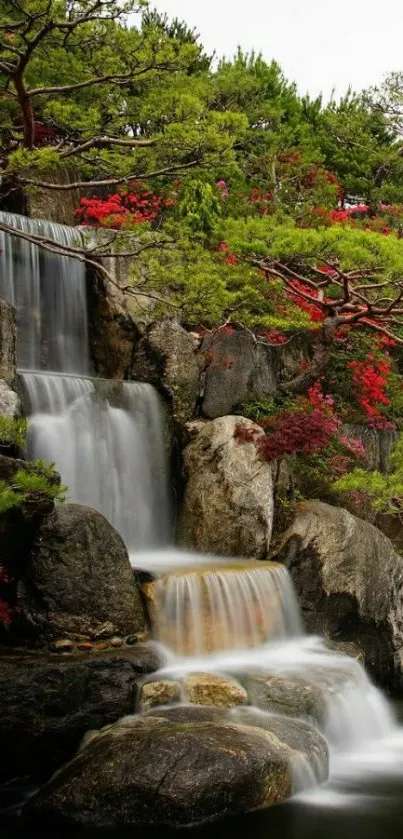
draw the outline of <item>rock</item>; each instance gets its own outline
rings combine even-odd
[[[228,677],[207,673],[192,673],[184,677],[183,685],[184,697],[187,702],[200,705],[212,705],[220,707],[229,707],[246,704],[248,703],[248,695],[244,688],[236,681]]]
[[[0,416],[5,416],[13,419],[18,418],[21,414],[21,405],[20,400],[17,394],[5,381],[0,379]]]
[[[249,420],[234,416],[219,418],[206,425],[184,451],[185,488],[179,523],[179,541],[182,546],[202,552],[225,556],[241,556],[265,560],[268,556],[272,529],[273,509],[272,474],[270,464],[261,460],[253,442],[239,442],[233,437],[238,425],[258,436],[263,434],[262,430]]]
[[[40,523],[36,531],[35,540],[24,575],[19,582],[17,590],[17,604],[22,613],[24,624],[29,632],[42,640],[64,637],[79,641],[86,641],[101,636],[107,624],[110,637],[117,634],[128,634],[144,628],[144,613],[139,593],[135,584],[127,552],[121,537],[101,514],[94,510],[77,504],[68,504],[60,506]]]
[[[323,687],[298,676],[277,676],[264,674],[260,675],[256,674],[248,677],[245,683],[248,693],[250,704],[272,713],[311,720],[317,724],[320,728],[324,728],[327,712],[326,694]]]
[[[377,528],[342,509],[318,502],[308,502],[303,504],[294,522],[284,536],[282,552],[296,587],[308,631],[326,636],[335,641],[352,642],[364,651],[366,665],[378,682],[392,690],[401,690],[403,686],[403,559],[395,552],[391,543]]]
[[[16,376],[16,310],[12,305],[0,297],[0,378],[7,386],[14,387]]]
[[[302,727],[298,742],[297,721],[290,721],[289,731],[275,720],[272,727],[268,716],[263,727],[252,717],[234,723],[231,715],[218,719],[215,713],[224,714],[224,709],[202,708],[203,715],[198,717],[198,707],[192,707],[193,722],[189,722],[188,708],[177,706],[166,713],[162,710],[154,711],[152,717],[145,715],[120,721],[89,740],[75,758],[58,772],[44,788],[25,805],[25,815],[38,820],[97,827],[138,826],[167,826],[175,828],[201,824],[232,815],[237,815],[278,803],[290,795],[293,787],[293,771],[300,755],[304,758],[309,739],[310,759],[316,764],[322,754],[321,780],[327,775],[327,749],[322,737],[312,729],[308,738],[306,727]],[[213,716],[209,719],[204,718],[207,710]],[[301,753],[295,750],[299,742]]]
[[[133,357],[131,374],[133,378],[154,384],[166,394],[171,402],[174,421],[180,425],[192,418],[195,412],[200,390],[201,359],[196,355],[195,338],[174,321],[168,320],[151,324],[144,337],[140,340]]]
[[[181,697],[181,684],[171,680],[165,680],[161,679],[144,683],[141,688],[140,695],[140,705],[143,711],[158,706],[168,705],[180,701]]]
[[[205,361],[204,390],[202,405],[203,416],[213,419],[231,414],[236,406],[248,401],[273,398],[277,390],[276,363],[276,349],[256,339],[251,331],[247,330],[232,331],[218,330],[204,338],[200,352]]]
[[[123,639],[119,637],[114,637],[110,639],[110,646],[116,648],[122,647],[123,645]]]
[[[72,652],[75,647],[74,643],[68,639],[60,639],[55,641],[50,644],[50,649],[55,652]]]
[[[350,642],[342,642],[327,640],[326,643],[326,647],[332,651],[337,653],[351,657],[357,660],[360,664],[365,665],[365,656],[363,651],[357,644]]]
[[[136,634],[132,635],[130,635],[125,639],[125,643],[129,646],[133,646],[137,644],[139,641],[139,640]]]
[[[19,777],[33,776],[46,778],[64,762],[72,757],[87,730],[100,728],[134,711],[139,684],[145,675],[157,670],[161,662],[155,650],[141,645],[132,648],[85,653],[74,652],[58,654],[7,652],[0,656],[0,738],[2,759],[0,763],[0,783]]]
[[[125,380],[130,379],[134,348],[142,336],[142,330],[132,309],[133,297],[125,295],[103,277],[94,272],[93,280],[90,285],[88,302],[89,306],[89,340],[94,368],[96,374],[107,379],[116,379]],[[107,268],[119,283],[123,279],[120,275],[124,258],[106,260]]]

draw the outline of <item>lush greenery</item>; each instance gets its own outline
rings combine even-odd
[[[242,406],[243,412],[255,417],[266,431],[260,454],[269,459],[290,458],[310,493],[347,492],[347,482],[333,487],[335,475],[358,486],[364,480],[360,471],[343,478],[356,465],[362,468],[362,446],[343,435],[342,423],[359,422],[380,430],[401,427],[403,392],[400,361],[403,336],[403,75],[395,71],[376,89],[327,103],[300,96],[275,62],[239,51],[232,59],[213,64],[195,33],[184,23],[150,11],[142,0],[72,0],[27,0],[23,3],[0,1],[0,87],[3,91],[0,121],[2,203],[12,202],[19,193],[40,189],[54,194],[79,188],[82,196],[76,214],[78,223],[105,228],[96,252],[92,239],[90,261],[100,254],[133,255],[132,270],[124,292],[153,305],[155,317],[171,315],[192,331],[249,329],[268,344],[285,344],[295,330],[305,331],[311,350],[271,404]],[[397,446],[390,477],[372,476],[366,488],[382,502],[398,490],[403,450]],[[35,492],[32,473],[12,487],[2,487],[4,504],[21,503],[24,493]],[[104,262],[99,268],[116,285]]]

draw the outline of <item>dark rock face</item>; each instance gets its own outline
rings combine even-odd
[[[206,362],[204,392],[202,406],[202,414],[211,419],[231,414],[235,406],[244,402],[255,399],[273,398],[277,390],[277,380],[275,372],[275,348],[256,340],[251,332],[244,330],[231,332],[217,331],[204,339],[201,348]]]
[[[14,307],[2,298],[0,298],[0,379],[4,381],[6,385],[13,387],[15,382],[16,374],[16,312]]]
[[[111,636],[115,634],[125,635],[145,629],[145,619],[142,605],[130,565],[127,552],[121,537],[101,514],[90,508],[76,504],[66,504],[56,508],[52,514],[44,518],[36,529],[34,543],[25,573],[19,582],[17,592],[17,602],[32,633],[43,639],[53,639],[63,637],[82,638],[95,637],[101,633]]]
[[[168,398],[171,403],[174,421],[181,425],[195,415],[200,389],[200,379],[202,360],[196,353],[198,339],[193,335],[187,332],[175,321],[166,320],[159,323],[153,323],[148,329],[136,348],[133,359],[131,377],[156,385]]]
[[[100,653],[60,655],[56,654],[18,653],[3,654],[0,658],[0,738],[2,759],[0,763],[0,782],[6,782],[17,777],[32,776],[45,778],[73,756],[84,734],[90,729],[96,729],[114,722],[123,715],[132,713],[136,705],[137,683],[144,675],[155,671],[160,663],[155,652],[146,646],[138,644],[135,648],[114,650]]]
[[[238,442],[234,437],[237,426],[242,425],[248,431],[259,435],[263,434],[262,430],[248,419],[233,416],[219,418],[203,426],[193,441],[188,445],[183,454],[185,478],[184,494],[179,524],[179,541],[182,546],[202,552],[225,556],[239,556],[267,560],[270,544],[273,515],[273,491],[271,465],[261,459],[253,442]]]
[[[204,338],[200,351],[204,358],[204,384],[202,404],[202,412],[205,417],[212,419],[232,413],[235,407],[244,402],[256,400],[271,400],[275,395],[281,382],[291,378],[299,371],[299,361],[310,358],[311,348],[308,338],[302,333],[295,334],[283,345],[273,345],[255,338],[252,332],[246,329],[229,331],[219,330]]]
[[[277,803],[292,793],[292,769],[296,749],[308,749],[308,737],[305,728],[299,739],[296,730],[299,723],[292,721],[289,742],[286,728],[266,720],[264,726],[259,726],[255,716],[246,714],[238,720],[226,717],[221,709],[202,709],[192,705],[190,717],[186,706],[173,709],[121,720],[90,738],[76,757],[55,776],[26,806],[25,815],[43,820],[101,827],[159,825],[175,827],[195,825],[257,809]],[[312,729],[311,749],[315,740],[315,759],[321,753],[323,778],[327,773],[327,749],[322,737]]]
[[[343,509],[318,502],[306,502],[284,537],[283,554],[295,585],[307,627],[309,631],[327,636],[335,641],[354,642],[364,651],[366,665],[378,682],[391,690],[401,690],[403,686],[403,558],[397,554],[388,538],[371,524],[355,517]]]
[[[131,370],[134,348],[142,335],[141,326],[135,319],[128,307],[130,299],[105,280],[100,276],[92,276],[88,291],[90,344],[95,373],[107,379],[129,379],[131,375]],[[120,263],[120,260],[111,259],[107,267],[113,272],[117,267],[114,263]]]

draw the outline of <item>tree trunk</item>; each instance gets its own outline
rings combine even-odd
[[[24,148],[29,149],[34,149],[34,115],[30,99],[26,91],[24,80],[22,74],[18,73],[13,79],[21,111],[23,124],[24,142]]]
[[[300,395],[305,393],[323,374],[326,368],[329,358],[330,350],[333,343],[336,330],[339,325],[338,319],[328,317],[317,335],[313,355],[309,367],[303,370],[296,376],[292,379],[282,383],[281,389],[288,391],[295,395]]]

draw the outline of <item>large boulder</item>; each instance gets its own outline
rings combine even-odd
[[[66,654],[7,652],[0,656],[0,739],[1,745],[0,784],[18,777],[46,778],[62,764],[73,756],[82,738],[88,729],[96,729],[114,722],[124,715],[132,713],[136,703],[138,684],[145,675],[154,672],[161,663],[156,651],[144,645],[100,652]]]
[[[200,390],[201,358],[196,355],[199,340],[196,336],[186,331],[175,321],[167,320],[151,324],[136,348],[132,362],[131,374],[133,378],[152,383],[162,390],[171,403],[174,420],[180,425],[193,417],[196,409]]]
[[[14,307],[0,296],[0,379],[4,381],[6,385],[13,387],[15,383],[16,373],[16,311]]]
[[[352,515],[344,509],[313,501],[304,503],[283,539],[283,557],[287,564],[295,586],[308,630],[315,633],[323,634],[336,641],[354,642],[363,650],[367,667],[379,682],[394,691],[403,687],[403,558],[396,553],[389,539],[374,526]]]
[[[71,637],[75,639],[95,637],[101,633],[127,635],[145,629],[145,618],[142,603],[133,575],[126,548],[119,534],[100,513],[90,508],[76,504],[66,504],[58,507],[40,522],[35,533],[34,543],[23,575],[18,583],[17,604],[30,631],[41,638]]]
[[[254,442],[238,441],[235,436],[238,428],[255,439],[264,433],[260,428],[247,419],[235,416],[219,418],[205,425],[196,437],[185,449],[183,455],[185,478],[184,494],[179,524],[179,544],[200,552],[226,556],[236,556],[251,557],[262,560],[267,558],[271,539],[273,512],[273,497],[272,474],[270,464],[261,460]]]
[[[197,706],[193,706],[191,716],[186,707],[179,706],[165,713],[162,709],[139,717],[127,718],[89,738],[86,745],[70,763],[59,771],[49,783],[26,805],[25,815],[42,820],[100,827],[161,825],[175,827],[195,825],[269,806],[287,798],[293,790],[293,775],[298,753],[316,768],[317,780],[323,780],[327,773],[327,751],[325,742],[317,732],[298,723],[288,726],[271,725],[268,717],[262,727],[254,716],[244,716],[240,721],[223,715],[223,709],[208,709],[211,716],[199,715]]]

